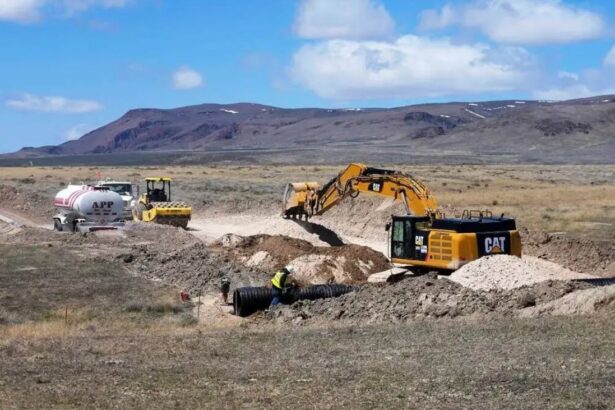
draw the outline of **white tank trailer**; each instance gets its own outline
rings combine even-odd
[[[54,222],[54,230],[58,231],[79,232],[86,232],[117,229],[124,226],[124,209],[122,197],[117,193],[112,191],[107,187],[84,185],[69,185],[55,196],[54,203],[57,211],[53,218]]]

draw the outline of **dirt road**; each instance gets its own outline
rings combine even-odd
[[[23,226],[44,228],[45,229],[53,229],[53,225],[50,223],[40,223],[22,214],[17,213],[13,211],[2,208],[0,208],[0,221],[4,223],[12,226],[16,228],[19,228]]]

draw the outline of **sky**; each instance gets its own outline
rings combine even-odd
[[[55,145],[73,139],[116,119],[132,108],[169,108],[204,103],[252,102],[285,107],[389,107],[426,102],[473,101],[500,99],[531,99],[558,100],[615,93],[615,1],[533,0],[245,0],[227,1],[205,0],[0,0],[0,152],[13,152],[25,146]]]

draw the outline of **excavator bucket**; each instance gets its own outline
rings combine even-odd
[[[286,187],[283,199],[283,216],[289,218],[293,218],[305,216],[308,217],[312,215],[309,211],[309,200],[313,193],[320,189],[320,185],[316,182],[301,182],[297,183],[289,183]]]

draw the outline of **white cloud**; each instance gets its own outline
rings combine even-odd
[[[76,140],[80,138],[94,129],[94,128],[86,124],[77,124],[66,131],[63,137],[63,141],[69,141]]]
[[[333,40],[304,46],[294,54],[291,72],[296,81],[322,97],[333,99],[415,98],[463,93],[476,93],[509,90],[520,86],[526,80],[525,67],[520,60],[527,61],[526,51],[519,48],[501,51],[492,49],[484,45],[457,45],[446,39],[437,40],[407,34],[392,42]]]
[[[195,70],[191,68],[186,66],[182,66],[175,71],[172,75],[172,81],[174,89],[183,90],[192,89],[197,88],[203,86],[203,79],[200,73]]]
[[[453,24],[457,21],[456,12],[450,5],[444,5],[440,10],[436,10],[432,9],[426,10],[421,13],[419,23],[419,29],[424,30],[428,30],[441,29]]]
[[[559,79],[566,80],[578,81],[579,79],[579,75],[576,73],[565,71],[559,71],[557,75]]]
[[[518,44],[535,44],[564,43],[592,39],[601,36],[605,30],[605,23],[601,15],[590,11],[564,4],[561,0],[476,0],[469,5],[453,11],[449,5],[440,10],[428,10],[421,15],[420,27],[427,29],[438,29],[454,24],[479,29],[493,41],[501,43]]]
[[[103,8],[107,9],[124,7],[134,0],[0,0],[0,21],[10,21],[20,23],[32,23],[41,19],[45,13],[55,11],[67,16],[72,16],[92,8]]]
[[[383,5],[378,0],[302,0],[294,24],[294,31],[297,36],[310,39],[372,39],[385,38],[391,36],[394,30],[394,22]]]
[[[74,15],[96,7],[108,9],[113,8],[122,8],[128,5],[133,0],[51,0],[52,3],[56,3],[59,7],[63,9],[66,14],[70,15]]]
[[[37,96],[29,94],[24,94],[16,98],[10,99],[5,102],[6,106],[14,109],[28,111],[52,112],[71,113],[83,113],[97,111],[103,108],[102,104],[96,101],[90,100],[74,100],[59,96]]]
[[[611,88],[595,89],[583,84],[574,85],[565,87],[555,87],[534,92],[533,94],[536,99],[545,100],[567,100],[579,98],[583,98],[601,95],[615,94],[615,88]]]
[[[615,67],[615,46],[613,46],[607,54],[604,59],[604,65],[606,66]]]
[[[0,0],[0,20],[17,22],[20,23],[29,23],[34,22],[40,19],[40,9],[46,0]]]

